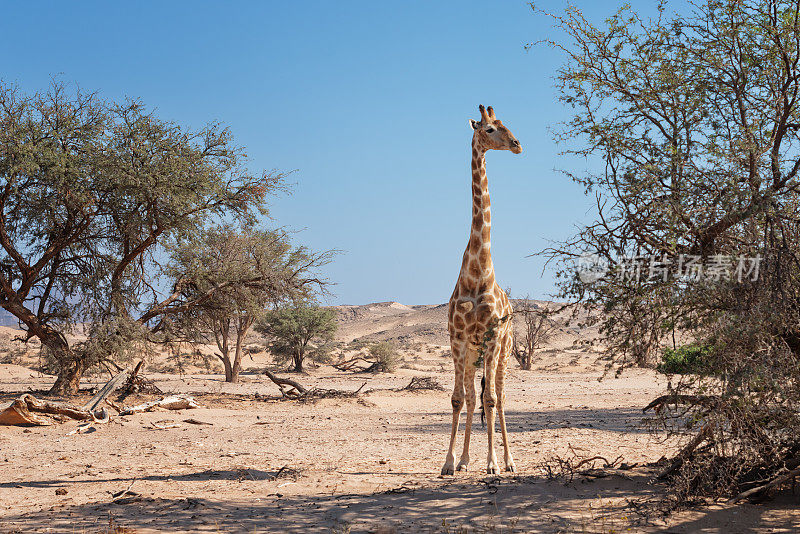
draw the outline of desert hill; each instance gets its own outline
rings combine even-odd
[[[354,341],[390,341],[400,346],[407,346],[420,343],[446,346],[450,343],[447,328],[447,303],[431,305],[406,305],[392,301],[357,305],[341,305],[332,307],[337,313],[339,328],[336,340],[347,343]],[[574,346],[592,344],[598,337],[597,327],[588,324],[588,316],[584,309],[574,314],[566,310],[555,315],[556,331],[548,343],[548,348],[563,350]],[[562,305],[553,301],[512,299],[512,305],[516,311],[522,309],[526,304],[535,309],[556,309]],[[515,328],[522,329],[522,318],[515,317]]]
[[[336,312],[338,327],[335,341],[345,345],[355,342],[373,343],[383,341],[392,342],[398,349],[405,366],[419,370],[436,369],[449,365],[449,336],[447,328],[447,303],[439,304],[408,305],[392,301],[357,305],[341,305],[329,307]],[[565,310],[553,315],[554,331],[548,340],[540,346],[534,367],[546,371],[581,365],[594,366],[598,357],[597,327],[588,325],[588,318],[584,309],[575,313]],[[0,366],[9,366],[0,373],[8,378],[19,375],[21,368],[28,368],[39,374],[48,371],[37,339],[24,343],[20,340],[25,333],[17,328],[0,326]],[[159,348],[149,355],[148,366],[151,371],[169,372],[221,372],[221,365],[215,355],[217,348],[213,345],[187,346],[175,353]],[[266,339],[252,331],[247,343],[247,356],[243,362],[245,370],[256,371],[264,366],[273,364],[273,357],[266,348]],[[517,312],[527,305],[534,309],[558,309],[562,304],[550,301],[513,299],[512,304]],[[515,330],[518,336],[525,332],[522,316],[514,316]],[[71,343],[83,338],[79,335],[69,335]]]

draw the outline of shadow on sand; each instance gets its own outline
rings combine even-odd
[[[641,423],[645,414],[638,408],[603,408],[597,409],[577,408],[572,409],[541,411],[519,411],[515,410],[506,412],[507,431],[512,432],[531,432],[550,429],[591,429],[622,433],[645,433],[649,431]],[[444,417],[436,413],[432,413],[426,419],[437,419],[437,422],[409,425],[404,429],[408,431],[428,433],[433,432],[449,434],[450,430],[450,418],[449,414]],[[480,427],[479,408],[476,408],[475,423]],[[465,418],[463,410],[461,420],[462,428]]]
[[[577,480],[567,485],[533,476],[431,479],[421,482],[411,481],[383,493],[309,496],[286,496],[276,492],[275,486],[260,485],[258,477],[271,478],[275,473],[251,470],[253,495],[249,500],[210,499],[199,484],[195,494],[173,499],[147,495],[126,504],[114,504],[108,501],[79,505],[68,504],[19,516],[5,516],[1,530],[11,532],[46,530],[61,532],[102,532],[111,525],[140,531],[243,532],[442,532],[610,532],[630,529],[635,532],[718,533],[795,532],[797,516],[796,505],[786,505],[787,513],[781,515],[780,505],[767,508],[748,505],[715,509],[701,509],[674,516],[666,522],[655,510],[640,503],[659,499],[659,491],[650,484],[648,472],[633,471],[629,477],[614,476],[595,481]],[[242,476],[238,471],[206,471],[181,476],[185,480],[203,481]],[[32,487],[48,487],[57,481],[30,481]],[[114,478],[122,484],[132,479]]]

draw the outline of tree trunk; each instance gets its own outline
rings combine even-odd
[[[220,351],[219,357],[224,366],[226,382],[234,382],[234,376],[233,367],[230,358],[229,342],[230,326],[230,319],[215,321],[214,324],[214,334],[217,346]]]
[[[239,379],[239,375],[241,368],[241,358],[242,352],[241,347],[241,343],[238,338],[235,344],[234,362],[231,367],[229,363],[230,369],[230,373],[229,375],[226,369],[226,381],[233,383],[238,383]]]
[[[304,371],[303,366],[303,353],[299,351],[296,351],[293,357],[294,361],[294,372],[302,373]]]
[[[74,354],[70,349],[68,345],[58,334],[51,336],[47,336],[41,340],[59,364],[59,372],[55,382],[49,391],[50,395],[73,395],[78,393],[79,389],[80,381],[85,370],[85,363]]]
[[[221,358],[224,366],[225,372],[225,382],[233,382],[233,370],[232,365],[230,359],[226,356]]]
[[[75,354],[71,349],[65,337],[59,332],[47,324],[42,324],[38,317],[34,315],[18,301],[14,302],[6,302],[2,307],[16,317],[27,326],[29,337],[38,337],[42,344],[50,353],[54,359],[58,362],[59,368],[57,379],[49,391],[53,395],[73,395],[78,393],[81,378],[86,369],[86,365],[79,355]]]
[[[85,370],[84,362],[66,355],[61,357],[55,356],[59,363],[58,377],[49,391],[50,395],[76,395],[80,389],[81,379]]]
[[[522,370],[530,370],[532,366],[532,352],[526,352],[518,348],[513,349],[513,354],[515,358],[518,362]]]
[[[239,381],[239,374],[241,370],[242,348],[249,329],[253,322],[252,317],[248,316],[238,320],[237,323],[235,347],[234,359],[229,380],[226,373],[226,381],[236,383]]]

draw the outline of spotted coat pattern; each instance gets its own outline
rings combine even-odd
[[[461,268],[448,308],[448,326],[455,371],[455,384],[452,398],[453,415],[450,444],[442,474],[452,474],[454,470],[454,448],[461,410],[466,402],[466,421],[463,451],[456,470],[466,469],[469,462],[469,446],[472,422],[476,401],[475,382],[476,368],[475,363],[482,353],[485,389],[482,401],[487,420],[489,444],[487,473],[499,472],[494,450],[494,417],[496,408],[504,447],[506,471],[517,471],[509,450],[504,411],[505,405],[504,378],[513,343],[512,320],[512,307],[506,294],[497,283],[491,256],[490,232],[491,228],[490,200],[485,165],[485,155],[488,150],[510,150],[515,153],[521,152],[521,146],[514,136],[494,115],[493,109],[480,106],[481,121],[471,121],[474,130],[471,156],[472,184],[472,220],[469,240],[463,256]]]

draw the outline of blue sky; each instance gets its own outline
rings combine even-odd
[[[246,148],[252,169],[296,170],[294,193],[271,201],[272,225],[299,229],[296,240],[317,250],[338,249],[343,251],[324,272],[335,285],[329,303],[340,304],[395,300],[409,304],[446,302],[452,291],[468,236],[471,198],[469,165],[471,130],[466,119],[478,117],[477,104],[491,105],[524,146],[522,155],[492,151],[487,158],[493,213],[492,253],[499,282],[516,296],[545,297],[554,290],[551,272],[542,273],[543,260],[528,255],[574,232],[575,225],[589,217],[592,204],[580,188],[554,169],[582,164],[561,160],[549,130],[567,115],[555,98],[553,78],[564,57],[543,46],[526,51],[525,43],[559,35],[548,20],[521,1],[375,1],[215,2],[194,0],[165,2],[22,2],[5,5],[0,27],[5,45],[0,76],[27,91],[44,90],[53,75],[109,98],[139,97],[162,117],[193,128],[217,120],[231,127],[237,143]],[[615,9],[593,1],[576,1],[590,19],[601,20]],[[537,1],[539,7],[560,10],[564,1]],[[652,2],[639,2],[650,10]]]

